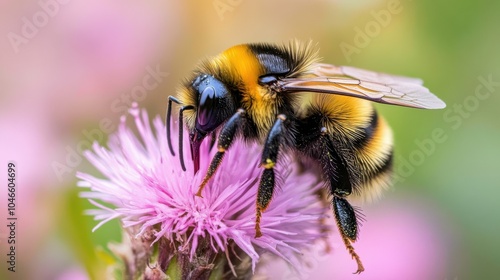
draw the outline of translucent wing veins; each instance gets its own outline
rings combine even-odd
[[[283,91],[306,91],[344,95],[366,99],[376,102],[410,107],[432,109],[445,108],[445,103],[438,98],[422,85],[422,80],[414,78],[385,74],[346,66],[336,66],[327,64],[317,63],[310,73],[312,77],[282,79],[280,85]]]

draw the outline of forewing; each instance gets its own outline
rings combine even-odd
[[[411,107],[429,109],[438,109],[446,107],[445,103],[433,94],[425,87],[422,84],[422,80],[414,78],[385,74],[346,66],[337,66],[319,63],[314,65],[311,77],[299,78],[291,78],[281,80],[281,88],[285,91],[307,91],[350,96],[370,100],[376,102]]]

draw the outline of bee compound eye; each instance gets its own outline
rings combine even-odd
[[[227,119],[226,112],[228,111],[232,111],[232,103],[229,94],[229,92],[224,84],[213,76],[207,75],[199,75],[193,82],[193,87],[198,93],[198,102],[196,128],[201,131],[210,132],[216,129],[221,123]]]
[[[200,100],[198,112],[198,117],[197,121],[199,125],[204,127],[211,124],[210,123],[212,120],[213,122],[215,110],[217,106],[217,99],[215,89],[212,87],[206,87],[200,96]]]

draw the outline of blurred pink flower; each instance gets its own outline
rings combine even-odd
[[[355,267],[338,234],[332,234],[330,243],[334,244],[333,249],[330,253],[325,253],[324,244],[318,243],[317,248],[311,250],[305,256],[307,270],[300,276],[281,262],[275,260],[266,263],[265,267],[259,267],[256,273],[266,275],[271,279],[281,279],[294,280],[303,279],[326,280],[332,279],[353,280],[400,280],[455,279],[455,275],[449,275],[447,247],[453,238],[453,234],[443,235],[447,231],[445,222],[440,222],[435,210],[426,201],[408,197],[404,197],[397,200],[406,202],[404,204],[386,199],[375,207],[364,207],[367,220],[361,228],[360,238],[354,245],[363,262],[366,269],[361,275],[352,274]]]
[[[183,248],[190,247],[191,258],[195,252],[200,241],[208,238],[213,252],[228,252],[228,240],[234,240],[237,246],[251,258],[253,270],[262,252],[268,251],[286,260],[294,266],[300,266],[301,261],[297,254],[323,236],[321,220],[325,211],[316,193],[322,186],[312,174],[297,174],[292,164],[280,164],[285,167],[277,171],[281,176],[280,186],[269,207],[263,214],[261,227],[264,236],[255,239],[255,204],[260,174],[258,146],[238,140],[227,153],[225,159],[215,177],[209,182],[204,191],[204,198],[194,196],[204,173],[193,174],[192,165],[185,173],[181,169],[178,158],[170,155],[167,146],[164,123],[158,117],[153,120],[154,129],[150,126],[147,112],[134,106],[130,111],[140,136],[136,137],[125,124],[125,116],[122,117],[118,132],[109,141],[109,151],[95,143],[92,151],[86,151],[85,156],[106,178],[100,179],[85,173],[76,173],[81,187],[89,187],[90,191],[82,192],[82,197],[87,198],[99,208],[88,212],[100,221],[96,229],[108,221],[117,218],[121,219],[125,227],[140,228],[136,236],[141,236],[154,227],[155,239],[153,243],[164,237],[171,242],[180,240]],[[208,152],[210,146],[206,142],[201,149],[207,153],[201,155],[200,170],[206,170],[215,151]],[[186,143],[183,148],[188,151],[190,146]]]
[[[181,17],[180,4],[173,1],[127,1],[99,0],[77,1],[45,1],[2,1],[10,3],[0,5],[6,9],[0,9],[0,31],[7,36],[0,43],[0,79],[2,83],[2,94],[17,102],[30,103],[47,108],[50,127],[74,133],[74,124],[81,121],[98,121],[105,115],[119,116],[124,113],[121,109],[128,107],[133,101],[140,102],[146,100],[151,96],[143,93],[143,82],[149,73],[148,69],[158,67],[159,61],[168,61],[176,55],[175,48],[178,44],[177,36],[184,33],[180,24]],[[40,15],[38,19],[48,16],[47,24],[39,27],[33,23],[35,15]],[[9,39],[8,34],[28,38],[22,43],[14,43]],[[157,83],[151,82],[152,86],[147,88],[147,94],[159,87],[167,79],[163,79]],[[46,11],[46,7],[55,11],[49,16]],[[66,106],[51,106],[56,102]],[[167,72],[162,63],[162,72]],[[28,37],[25,33],[33,34]]]

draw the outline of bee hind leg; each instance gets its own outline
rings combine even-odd
[[[356,262],[358,267],[356,273],[354,274],[358,274],[364,271],[364,267],[358,254],[356,253],[354,248],[351,243],[356,241],[358,236],[358,224],[356,214],[356,212],[346,199],[334,196],[332,203],[337,226],[346,248],[349,252],[351,256]]]
[[[337,226],[345,246],[351,256],[356,262],[358,267],[355,273],[358,274],[364,271],[364,267],[352,244],[357,240],[359,227],[357,213],[347,200],[346,197],[350,195],[352,191],[352,186],[351,177],[347,168],[347,163],[341,154],[337,152],[338,149],[330,137],[329,137],[325,128],[322,128],[322,144],[327,152],[323,156],[322,160],[326,175],[330,184],[330,192],[333,197],[332,202],[333,210]]]

